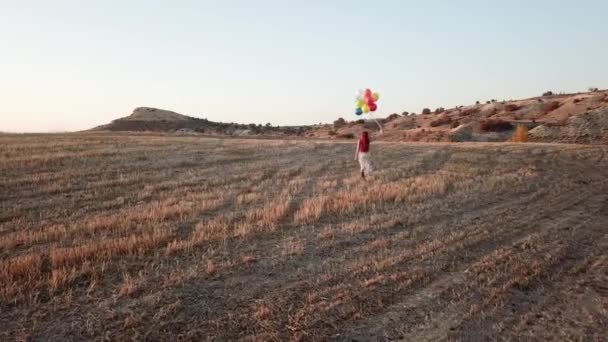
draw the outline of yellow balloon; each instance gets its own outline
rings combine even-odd
[[[378,101],[379,97],[379,94],[378,93],[374,93],[373,92],[372,97],[374,101]]]
[[[368,113],[369,111],[369,106],[366,104],[364,104],[361,108],[364,113]]]
[[[359,99],[356,102],[356,107],[362,108],[364,104],[365,104],[363,100]]]

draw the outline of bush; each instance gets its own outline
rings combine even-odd
[[[329,134],[327,135],[334,136],[337,134],[335,131],[331,130],[327,133]]]
[[[352,133],[345,133],[347,134],[342,134],[337,136],[338,138],[343,139],[355,139],[355,135]]]
[[[486,101],[486,104],[490,104],[492,102],[490,101]]]
[[[424,115],[426,115],[431,114],[431,110],[428,108],[423,108],[422,113]]]
[[[452,122],[451,118],[448,116],[444,116],[430,122],[430,126],[433,127],[437,127],[443,125],[448,124]]]
[[[575,98],[573,101],[574,104],[575,102],[575,104],[580,102],[583,100],[579,98]]]
[[[591,86],[593,87],[589,87],[588,90],[590,92],[598,92],[599,90],[599,88],[595,87]]]
[[[528,142],[529,138],[528,135],[528,131],[526,127],[519,125],[518,125],[512,137],[511,141],[514,142],[518,142],[522,143],[524,142]]]
[[[513,112],[519,110],[521,107],[514,104],[508,104],[504,106],[504,110],[507,112]]]
[[[385,122],[389,122],[396,119],[400,117],[399,114],[394,113],[390,115],[383,121]]]
[[[440,107],[436,109],[435,112],[437,114],[439,114],[445,111],[446,110],[442,107]]]
[[[452,142],[460,142],[471,141],[473,137],[473,133],[471,127],[467,126],[463,126],[463,127],[456,129],[452,131],[448,134],[448,140]]]
[[[480,101],[476,101],[475,103],[476,105],[480,105]]]
[[[513,128],[512,124],[506,121],[498,119],[494,120],[490,120],[482,121],[480,127],[482,131],[491,132],[498,132],[505,131],[509,130]]]
[[[479,112],[479,109],[477,108],[468,108],[470,109],[463,110],[460,114],[460,116],[468,116]]]
[[[542,110],[545,114],[554,110],[560,107],[560,106],[559,102],[555,101],[551,101],[544,104],[543,103]]]
[[[339,118],[333,122],[334,129],[337,129],[346,125],[347,124],[345,120],[343,118]]]
[[[365,124],[365,120],[363,119],[358,119],[360,120],[356,120],[355,123],[358,124]]]
[[[402,116],[407,116],[410,114],[406,111],[404,111],[403,113],[402,111]]]
[[[552,96],[553,94],[553,92],[551,91],[547,91],[542,94],[543,98],[545,96]]]
[[[455,128],[459,126],[461,124],[457,121],[452,121],[451,126],[451,128]]]

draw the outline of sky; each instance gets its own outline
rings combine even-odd
[[[259,0],[138,1],[122,0],[55,1],[0,0],[0,131],[21,132],[55,132],[87,129],[130,114],[135,107],[143,106],[160,108],[215,121],[291,125],[331,122],[337,118],[355,119],[353,97],[356,89],[369,88],[380,93],[378,117],[404,111],[419,112],[424,108],[449,107],[493,99],[506,100],[536,96],[547,90],[569,92],[585,91],[589,86],[608,88],[608,0],[550,1],[539,0],[483,1],[420,0],[281,1]]]

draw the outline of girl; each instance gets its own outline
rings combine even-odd
[[[360,136],[359,140],[357,144],[357,147],[355,155],[355,160],[358,160],[361,168],[361,176],[363,179],[367,175],[369,176],[372,170],[370,158],[370,154],[369,150],[370,144],[369,135],[367,131],[363,131]]]

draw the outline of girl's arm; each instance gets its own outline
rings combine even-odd
[[[355,161],[358,160],[359,148],[359,142],[357,142],[357,146],[354,159]]]

